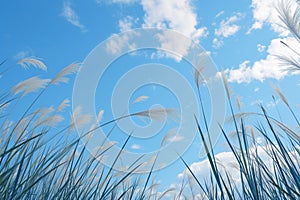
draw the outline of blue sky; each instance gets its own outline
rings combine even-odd
[[[261,0],[195,1],[191,0],[175,1],[141,0],[100,0],[82,1],[78,0],[48,1],[29,0],[20,2],[8,1],[3,2],[0,14],[1,23],[0,38],[1,47],[0,52],[1,60],[8,59],[7,65],[16,66],[17,61],[27,57],[41,58],[48,68],[47,72],[36,69],[25,70],[20,67],[14,67],[9,75],[1,78],[1,90],[11,87],[21,81],[35,75],[45,78],[52,77],[64,67],[74,62],[82,62],[97,45],[115,34],[137,28],[157,27],[175,30],[203,47],[211,57],[219,71],[223,71],[228,80],[234,96],[239,96],[242,103],[242,111],[259,111],[258,104],[262,103],[273,116],[278,116],[276,109],[277,105],[283,119],[289,122],[290,116],[282,103],[277,96],[275,102],[272,98],[273,92],[271,85],[279,85],[294,109],[299,106],[299,96],[296,92],[299,88],[299,75],[283,71],[283,67],[273,55],[280,54],[296,56],[291,50],[279,43],[283,41],[295,49],[299,49],[300,45],[287,30],[282,28],[275,6],[281,1]],[[111,64],[99,83],[95,97],[95,107],[98,113],[102,108],[105,112],[102,120],[107,121],[113,118],[112,112],[111,99],[115,86],[124,74],[136,66],[149,63],[158,63],[170,66],[185,77],[194,90],[192,68],[182,68],[188,65],[184,60],[153,50],[138,51],[124,55]],[[179,107],[180,102],[172,92],[158,84],[148,84],[133,92],[129,99],[130,103],[136,98],[144,95],[150,98],[145,100],[116,111],[120,114],[128,110],[132,113],[151,108],[151,106],[159,104],[165,107]],[[56,97],[51,99],[47,98],[40,102],[39,106],[58,105],[65,98],[71,99],[74,79],[67,84],[63,84],[57,87],[49,88],[48,94]],[[139,153],[145,153],[153,151],[159,147],[163,134],[157,138],[130,140],[127,150]],[[166,186],[176,182],[178,175],[183,172],[185,166],[178,160],[157,174],[159,180]],[[199,160],[200,142],[198,137],[183,155],[187,162],[195,165]],[[204,87],[204,102],[207,106],[208,117],[213,117],[208,113],[211,107],[208,93]],[[176,128],[176,123],[171,120],[160,130],[164,133],[171,129]],[[111,141],[123,141],[126,134],[119,134],[119,129],[111,137]],[[133,121],[141,127],[151,122],[147,119],[141,119],[134,116]],[[221,141],[216,146],[217,152],[226,151]],[[27,104],[35,94],[31,94],[24,99]],[[182,48],[180,41],[174,40],[174,45]],[[126,81],[123,85],[130,87],[130,82]],[[176,138],[180,143],[180,136]],[[103,131],[109,131],[109,127]]]

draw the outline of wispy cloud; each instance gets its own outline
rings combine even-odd
[[[128,31],[132,29],[135,23],[136,24],[139,20],[139,18],[136,18],[136,19],[131,16],[126,16],[126,17],[120,20],[119,21],[118,23],[120,31],[122,32],[124,31]]]
[[[213,43],[213,47],[217,49],[218,49],[222,47],[224,43],[223,40],[217,39],[219,38],[214,38],[212,42]]]
[[[122,52],[123,51],[130,51],[135,49],[136,48],[136,44],[134,40],[136,36],[136,33],[134,32],[129,32],[125,33],[121,36],[120,37],[116,37],[108,42],[106,46],[106,51],[111,54],[117,54]]]
[[[136,149],[134,150],[141,149],[141,146],[136,144],[133,144],[131,147],[131,149]]]
[[[266,46],[261,44],[257,44],[257,49],[259,53],[260,51],[260,53],[264,51],[265,51],[266,47]]]
[[[250,103],[251,106],[257,106],[264,103],[265,102],[261,99],[257,99],[259,100],[255,100]]]
[[[127,4],[134,3],[138,1],[139,0],[96,0],[96,3],[100,4],[103,3],[108,3],[106,2],[110,3],[114,3]]]
[[[222,47],[224,43],[223,39],[234,35],[240,30],[240,26],[236,23],[242,18],[243,15],[240,13],[236,13],[236,14],[226,19],[221,21],[218,28],[216,28],[214,32],[215,38],[212,40],[214,49],[215,48],[218,49]],[[224,12],[221,11],[221,12],[216,15],[216,18],[222,15]]]
[[[233,35],[239,31],[240,30],[240,26],[235,23],[238,21],[239,21],[242,15],[241,13],[237,13],[237,14],[232,16],[226,20],[222,20],[218,29],[215,29],[215,35],[217,36],[221,36],[225,38],[229,37]]]
[[[29,57],[33,55],[33,52],[30,48],[30,50],[26,50],[18,52],[14,57],[14,59],[19,60],[23,59],[27,57]]]
[[[70,1],[65,1],[63,6],[62,15],[65,19],[73,25],[81,29],[82,32],[86,32],[87,30],[85,26],[81,23],[79,17],[75,11],[72,7],[72,5]]]
[[[216,14],[215,18],[217,18],[224,14],[226,12],[223,10],[221,11],[220,12]]]

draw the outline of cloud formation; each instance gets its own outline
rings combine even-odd
[[[240,26],[236,23],[239,21],[240,21],[243,15],[240,13],[236,13],[236,14],[226,19],[221,21],[218,28],[215,29],[214,33],[215,37],[212,42],[214,48],[218,49],[222,47],[224,43],[223,39],[234,35],[240,30]],[[223,14],[221,11],[217,16],[221,15],[220,14],[220,13]]]
[[[291,4],[291,12],[294,12],[297,6],[297,4],[295,0],[252,0],[252,6],[251,4],[252,9],[254,22],[251,27],[248,31],[248,35],[253,30],[260,29],[262,28],[264,24],[269,24],[273,30],[283,36],[287,36],[288,32],[285,28],[282,27],[283,24],[280,19],[279,16],[278,8],[279,8],[288,2],[289,3]]]
[[[225,38],[229,37],[235,34],[240,30],[240,26],[236,24],[240,19],[242,15],[240,14],[242,13],[237,13],[237,14],[232,16],[226,20],[222,20],[218,29],[215,29],[215,35],[217,36],[221,36]]]
[[[217,165],[220,176],[224,178],[225,184],[229,181],[226,179],[227,175],[229,176],[231,185],[236,185],[237,189],[241,189],[242,185],[240,174],[240,170],[238,161],[237,161],[233,152],[222,152],[215,155]],[[208,159],[206,158],[205,160],[197,162],[192,163],[189,167],[194,174],[202,185],[207,184],[210,186],[211,181],[210,176],[212,175],[211,171],[211,167]],[[264,162],[265,166],[269,169],[271,173],[274,173],[273,166],[273,159],[270,157],[269,150],[270,147],[262,145],[258,146],[249,148],[249,152],[251,156],[255,156],[256,152],[260,159]],[[196,195],[204,198],[201,190],[195,191],[195,189],[200,188],[196,182],[187,168],[182,173],[178,174],[178,178],[182,180],[187,177],[190,187],[183,192],[190,194],[190,190],[194,190],[193,196]],[[292,151],[288,153],[291,155],[294,153]],[[176,183],[171,185],[176,187]],[[281,158],[279,154],[279,160]]]
[[[126,16],[126,17],[120,20],[119,21],[118,23],[119,29],[121,32],[128,31],[132,29],[134,24],[136,24],[139,19],[137,18],[135,19],[131,16]]]
[[[62,16],[69,22],[73,25],[81,29],[82,32],[86,32],[87,30],[85,26],[81,23],[79,17],[75,11],[72,7],[72,5],[70,1],[65,1],[63,7],[62,12]]]
[[[133,144],[131,147],[131,149],[133,149],[137,150],[141,148],[141,146],[137,144]]]
[[[266,47],[266,46],[261,44],[257,44],[257,49],[259,53],[260,51],[260,53],[264,51],[265,51]]]
[[[129,4],[135,2],[140,4],[144,12],[143,19],[142,17],[140,26],[144,28],[151,27],[166,29],[171,29],[177,31],[187,37],[198,43],[200,39],[206,37],[209,33],[207,27],[198,25],[197,15],[193,6],[192,5],[191,0],[173,1],[147,0],[136,1],[128,0],[112,0],[111,3],[127,3]],[[156,56],[161,57],[169,57],[174,59],[179,63],[184,55],[185,56],[189,49],[191,44],[190,40],[178,40],[178,38],[169,39],[169,35],[160,34],[161,46],[162,48],[176,46],[176,48],[180,50],[180,55],[175,55],[168,53],[164,52],[160,52],[156,53]],[[126,31],[132,29],[135,24],[140,20],[131,16],[127,16],[119,21],[119,27],[120,31]],[[156,57],[153,54],[152,57]]]
[[[197,40],[202,37],[208,36],[208,32],[206,27],[198,27],[197,15],[194,11],[194,9],[191,4],[190,0],[174,1],[147,0],[142,0],[141,4],[145,13],[144,18],[144,22],[143,27],[150,27],[169,28],[178,31],[186,36],[191,38]]]
[[[282,61],[277,57],[278,55],[282,56],[291,57],[297,57],[297,55],[291,50],[282,44],[281,41],[285,42],[287,44],[294,49],[300,49],[300,43],[294,38],[292,37],[282,38],[273,39],[270,44],[267,51],[268,54],[265,59],[262,59],[253,63],[251,67],[249,59],[240,64],[238,69],[225,69],[225,73],[228,77],[228,81],[231,82],[244,83],[248,83],[253,80],[257,80],[263,82],[266,78],[271,78],[279,80],[290,74],[287,69],[286,63],[282,63]]]
[[[101,3],[108,3],[106,2],[113,3],[128,4],[137,2],[139,0],[96,0],[96,2],[100,4]]]

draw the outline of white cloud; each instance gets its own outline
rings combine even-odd
[[[217,36],[221,36],[226,38],[231,36],[235,34],[240,30],[240,26],[235,23],[240,20],[241,16],[242,16],[241,13],[237,13],[237,14],[232,16],[226,20],[222,20],[218,29],[215,29],[215,35]]]
[[[198,28],[197,15],[194,11],[194,9],[191,4],[190,0],[175,1],[147,0],[142,0],[141,3],[145,12],[144,18],[144,22],[143,27],[152,27],[169,28],[178,31],[186,36],[196,40],[200,39],[199,38],[207,36],[208,33],[206,28],[202,27]]]
[[[145,11],[143,27],[149,27],[168,28],[179,32],[187,37],[192,39],[197,42],[199,42],[199,39],[207,36],[208,32],[206,27],[198,27],[197,16],[191,4],[190,0],[174,1],[146,0],[142,0],[141,5],[142,3],[143,10]],[[168,34],[163,34],[160,36],[161,46],[162,48],[175,47],[176,51],[177,55],[166,53],[162,54],[167,57],[174,58],[178,62],[180,62],[183,56],[187,55],[189,48],[191,44],[190,40],[180,39],[172,37]]]
[[[278,98],[275,102],[273,101],[269,101],[266,106],[269,108],[275,107],[280,101]]]
[[[164,1],[158,0],[141,0],[140,2],[136,0],[111,0],[108,2],[115,3],[127,3],[127,4],[136,2],[140,3],[145,13],[143,18],[143,22],[142,27],[148,27],[167,28],[175,30],[195,40],[197,40],[208,35],[207,27],[199,27],[197,18],[197,14],[194,12],[194,8],[191,3],[191,0],[174,1],[168,0]],[[130,16],[128,16],[124,19],[120,20],[120,22],[127,22]],[[130,23],[126,23],[126,28],[130,27]],[[123,23],[119,28],[122,28]],[[100,3],[101,0],[96,1]]]
[[[136,150],[141,148],[141,146],[136,144],[133,144],[131,147],[131,149],[135,149]]]
[[[70,1],[66,1],[63,6],[62,15],[66,20],[75,26],[81,29],[82,32],[86,32],[87,31],[86,27],[82,24],[81,23],[79,19],[79,17],[72,7],[72,5]]]
[[[112,0],[109,2],[116,3],[130,3],[137,2],[141,5],[144,12],[142,27],[149,27],[164,28],[171,29],[177,31],[187,37],[192,39],[196,42],[199,42],[200,39],[207,36],[209,34],[207,28],[203,26],[199,26],[197,18],[197,14],[194,12],[194,8],[191,3],[191,0],[173,1],[169,0],[165,1],[157,0],[143,0],[139,1],[127,0]],[[182,57],[186,55],[191,44],[191,42],[182,41],[177,38],[167,39],[162,33],[160,37],[161,43],[161,48],[166,47],[176,46],[176,49],[180,50],[179,55],[174,55],[169,53],[159,52],[158,57],[166,56],[172,58],[174,58],[177,62],[181,61]],[[119,27],[121,31],[130,30],[132,26],[136,21],[132,17],[128,16],[127,17],[119,21]],[[151,56],[156,57],[155,54]]]
[[[281,4],[279,4],[285,1],[292,2],[294,6],[290,7],[294,9],[295,9],[297,5],[295,0],[252,0],[253,17],[255,21],[252,26],[248,31],[248,34],[253,30],[262,28],[264,24],[268,24],[271,25],[272,29],[276,32],[285,37],[288,33],[285,28],[281,27],[282,23],[279,17],[278,16],[279,14],[277,10]]]
[[[242,186],[240,176],[240,170],[239,165],[233,153],[231,152],[222,152],[214,156],[217,162],[218,171],[224,179],[226,185],[227,179],[226,180],[227,173],[231,180],[231,185],[235,184],[238,190]],[[205,183],[210,184],[211,167],[208,159],[198,162],[192,163],[189,167],[194,174],[203,186]],[[256,150],[259,156],[271,173],[273,173],[273,160],[269,155],[269,151],[267,146],[258,146],[255,148],[253,147],[249,149],[250,155],[255,155]],[[189,182],[192,182],[190,186],[196,186],[191,189],[199,188],[198,186],[188,170],[189,169],[185,169],[182,173],[178,174],[178,178],[182,180],[184,177],[188,177]],[[191,188],[188,186],[188,191],[184,192],[189,192]],[[196,193],[201,194],[200,189]]]
[[[214,38],[212,42],[213,42],[213,48],[214,48],[218,49],[222,47],[224,43],[223,40],[216,38]]]
[[[257,92],[261,89],[257,87],[256,87],[254,90],[254,92]]]
[[[96,0],[96,2],[100,4],[101,3],[108,3],[106,2],[113,3],[128,4],[137,2],[139,0]]]
[[[239,184],[240,182],[240,174],[238,165],[234,155],[232,152],[222,152],[220,153],[215,155],[215,157],[217,161],[218,168],[220,175],[224,177],[226,176],[226,172],[231,176],[232,180],[235,184]],[[189,167],[191,170],[195,175],[200,182],[202,184],[206,183],[204,182],[210,180],[210,175],[211,167],[208,159],[205,159],[205,160],[191,164]],[[187,168],[183,173],[178,174],[178,179],[182,179],[187,176],[189,181],[192,186],[194,185],[196,186],[194,178],[191,175]]]
[[[163,33],[158,35],[162,50],[163,49],[176,49],[176,52],[170,53],[163,51],[159,51],[160,55],[158,56],[163,56],[172,58],[176,60],[178,62],[180,62],[182,58],[183,57],[188,54],[188,51],[192,41],[184,37],[180,38],[177,37],[179,36],[172,33],[173,32],[164,31]]]
[[[223,10],[221,11],[220,12],[216,14],[215,18],[217,18],[224,14],[226,12]]]
[[[300,43],[296,39],[291,37],[281,39],[279,38],[272,40],[267,50],[268,54],[266,58],[255,62],[251,67],[250,65],[250,61],[247,60],[240,64],[238,69],[227,69],[224,71],[228,77],[228,81],[231,82],[244,83],[242,82],[248,83],[254,80],[264,81],[265,79],[270,78],[277,79],[277,80],[281,79],[290,74],[287,70],[287,66],[283,65],[281,61],[275,55],[284,55],[290,57],[297,57],[297,55],[281,43],[280,41],[284,42],[294,49],[300,49]]]
[[[106,51],[112,54],[118,54],[122,52],[127,52],[135,49],[136,48],[136,44],[131,40],[134,40],[136,32],[129,32],[127,33],[126,33],[121,36],[113,37],[115,38],[109,40],[109,41],[106,45]]]
[[[249,104],[252,106],[256,106],[264,103],[263,100],[259,99],[254,101],[253,101]]]
[[[215,29],[214,33],[216,37],[214,38],[212,42],[213,44],[213,48],[217,49],[221,48],[224,44],[224,43],[223,39],[232,36],[237,33],[240,29],[240,26],[236,24],[241,18],[243,15],[240,13],[238,13],[226,19],[221,21],[218,28]],[[216,17],[218,17],[224,13],[224,12],[220,11],[222,12],[218,13]],[[214,25],[215,27],[215,24]]]
[[[257,44],[257,48],[258,52],[263,52],[266,48],[266,46],[261,44]]]
[[[20,60],[25,58],[28,57],[29,57],[33,54],[32,51],[21,51],[17,53],[14,57],[16,60]]]
[[[132,29],[133,25],[137,23],[139,19],[138,18],[134,19],[132,16],[128,16],[123,19],[119,20],[119,28],[121,32],[126,31],[128,31]]]

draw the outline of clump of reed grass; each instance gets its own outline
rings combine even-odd
[[[200,137],[203,143],[211,170],[210,180],[203,181],[195,174],[191,168],[182,157],[180,157],[187,169],[185,174],[196,183],[191,187],[197,187],[201,190],[198,194],[203,199],[296,199],[300,198],[300,153],[299,149],[300,139],[297,128],[293,129],[283,122],[269,116],[267,110],[260,104],[261,113],[244,113],[236,114],[231,103],[231,96],[227,88],[229,106],[231,113],[231,120],[237,140],[237,143],[231,140],[224,128],[220,126],[222,133],[230,152],[234,157],[233,163],[235,168],[239,173],[239,183],[230,176],[233,170],[229,170],[234,166],[224,166],[218,160],[210,144],[209,134],[206,140],[205,133],[206,128],[201,126],[197,117],[195,117]],[[248,128],[244,117],[254,116],[262,118],[254,127],[256,134],[260,134],[264,144],[258,144],[253,128]],[[298,119],[287,99],[279,88],[276,86],[275,91],[290,111],[299,128]],[[229,88],[228,84],[225,79],[224,83],[226,87]]]
[[[90,115],[81,113],[80,107],[74,110],[69,124],[64,127],[59,128],[55,126],[65,120],[62,113],[69,105],[70,101],[66,98],[56,109],[52,106],[45,108],[41,108],[32,111],[34,106],[45,92],[49,86],[61,83],[66,83],[70,80],[67,76],[77,72],[79,64],[71,64],[65,68],[52,79],[44,79],[37,77],[33,77],[21,82],[11,89],[11,92],[0,95],[0,129],[1,133],[0,154],[0,199],[98,199],[162,199],[170,190],[159,192],[153,189],[156,183],[149,184],[151,179],[151,173],[146,176],[147,180],[146,183],[141,183],[142,175],[135,175],[136,171],[143,163],[132,163],[132,167],[126,171],[122,172],[116,172],[113,168],[119,157],[129,140],[131,136],[128,136],[116,158],[110,158],[114,160],[113,165],[109,168],[102,165],[99,161],[104,158],[107,151],[117,143],[110,142],[99,146],[92,156],[88,152],[81,140],[91,135],[97,129],[112,123],[116,123],[120,120],[126,117],[136,116],[149,117],[153,119],[160,119],[173,112],[173,109],[152,109],[139,112],[120,117],[107,122],[101,123],[104,110],[100,111],[90,130],[79,137],[74,137],[70,138],[66,136],[75,126],[79,126],[85,124],[90,121]],[[23,98],[31,93],[37,93],[36,96],[30,104],[21,111],[21,117],[15,121],[11,120],[10,108],[14,108],[16,104],[21,104]],[[36,58],[28,58],[18,62],[22,67],[27,68],[31,66],[45,70],[47,69],[46,65],[41,61]],[[135,103],[145,100],[148,97],[144,96],[137,99]]]
[[[73,63],[65,68],[52,79],[43,79],[36,76],[21,82],[8,92],[0,93],[0,199],[140,199],[255,199],[300,199],[300,140],[299,131],[290,127],[282,121],[270,116],[265,108],[261,105],[261,113],[235,113],[231,101],[232,95],[226,78],[223,74],[223,79],[229,102],[232,124],[237,141],[231,141],[226,130],[220,125],[220,129],[234,159],[232,167],[238,172],[239,182],[233,179],[228,170],[228,166],[224,166],[215,153],[209,136],[206,117],[200,89],[201,75],[203,68],[195,69],[194,77],[202,110],[201,117],[195,115],[195,122],[198,128],[199,135],[204,147],[210,167],[210,176],[208,180],[201,180],[184,159],[179,156],[186,168],[187,179],[183,179],[178,188],[173,187],[163,191],[158,188],[159,183],[155,182],[152,171],[156,161],[157,156],[147,163],[151,168],[150,173],[143,175],[135,175],[135,171],[144,164],[135,161],[125,172],[116,172],[112,169],[131,138],[130,134],[122,145],[110,168],[103,167],[98,160],[105,159],[105,154],[117,143],[113,142],[104,142],[96,149],[91,157],[81,140],[87,136],[87,143],[94,131],[101,127],[116,123],[125,118],[134,116],[145,117],[158,120],[176,116],[174,109],[152,109],[125,115],[106,122],[101,122],[104,111],[100,111],[92,127],[78,138],[69,138],[64,136],[75,127],[73,126],[87,123],[90,119],[89,114],[82,114],[80,108],[75,109],[69,124],[60,128],[53,128],[63,120],[62,112],[67,108],[70,102],[67,98],[57,107],[42,108],[32,111],[33,107],[44,93],[48,87],[62,83],[68,83],[68,76],[77,72],[81,63]],[[281,18],[288,29],[300,41],[299,7],[290,12],[292,4],[285,4],[279,9]],[[15,121],[10,120],[10,108],[21,102],[24,97],[31,93],[39,91],[29,106],[24,108],[20,118]],[[42,61],[36,58],[30,57],[17,62],[24,68],[34,67],[46,71],[47,67]],[[299,122],[296,114],[281,90],[277,86],[274,90],[288,108],[299,128]],[[283,60],[285,65],[293,66],[289,70],[296,71],[300,69],[298,60],[293,57],[281,56],[278,57]],[[161,146],[163,146],[174,137],[174,130],[170,130],[162,140]],[[261,119],[253,126],[249,127],[246,120],[249,115]],[[132,103],[136,103],[146,100],[149,96],[142,96],[135,99]],[[283,42],[281,43],[298,55],[298,52],[287,44]],[[263,144],[257,142],[256,133],[262,138]],[[6,74],[9,68],[0,71],[0,77]],[[204,128],[199,121],[199,118],[204,119]],[[238,110],[241,111],[241,106],[238,102]],[[1,68],[6,61],[0,63]]]
[[[204,146],[210,168],[210,178],[207,180],[202,180],[181,156],[180,158],[186,167],[185,174],[190,182],[188,190],[192,191],[186,193],[194,195],[189,198],[212,199],[300,199],[300,155],[299,146],[300,142],[299,131],[299,120],[288,100],[278,86],[272,88],[279,97],[290,112],[297,126],[294,129],[282,121],[280,114],[278,119],[269,115],[267,110],[260,104],[261,113],[243,113],[238,103],[238,109],[240,113],[235,113],[231,100],[232,95],[225,75],[223,79],[231,113],[231,124],[233,127],[237,141],[233,141],[229,138],[229,134],[224,128],[220,126],[223,136],[230,151],[229,152],[234,158],[233,160],[234,166],[225,166],[218,159],[218,155],[214,153],[213,149],[210,142],[209,133],[206,139],[205,135],[206,127],[201,125],[199,118],[195,116],[195,120],[198,127],[199,136]],[[282,3],[278,9],[281,19],[291,34],[295,36],[296,40],[300,43],[300,22],[299,24],[300,9],[299,2],[286,1]],[[299,72],[300,67],[299,63],[300,55],[297,50],[293,49],[284,42],[280,42],[292,51],[294,56],[284,56],[278,55],[278,58],[282,60],[284,65],[291,67],[285,69],[295,72]],[[257,123],[249,127],[247,123],[247,117],[255,116]],[[239,181],[234,180],[231,175],[232,167],[239,173]],[[258,142],[257,133],[259,135],[261,142]],[[206,118],[202,116],[202,118],[207,125]],[[200,192],[194,193],[195,187]],[[274,94],[272,99],[275,101]]]

